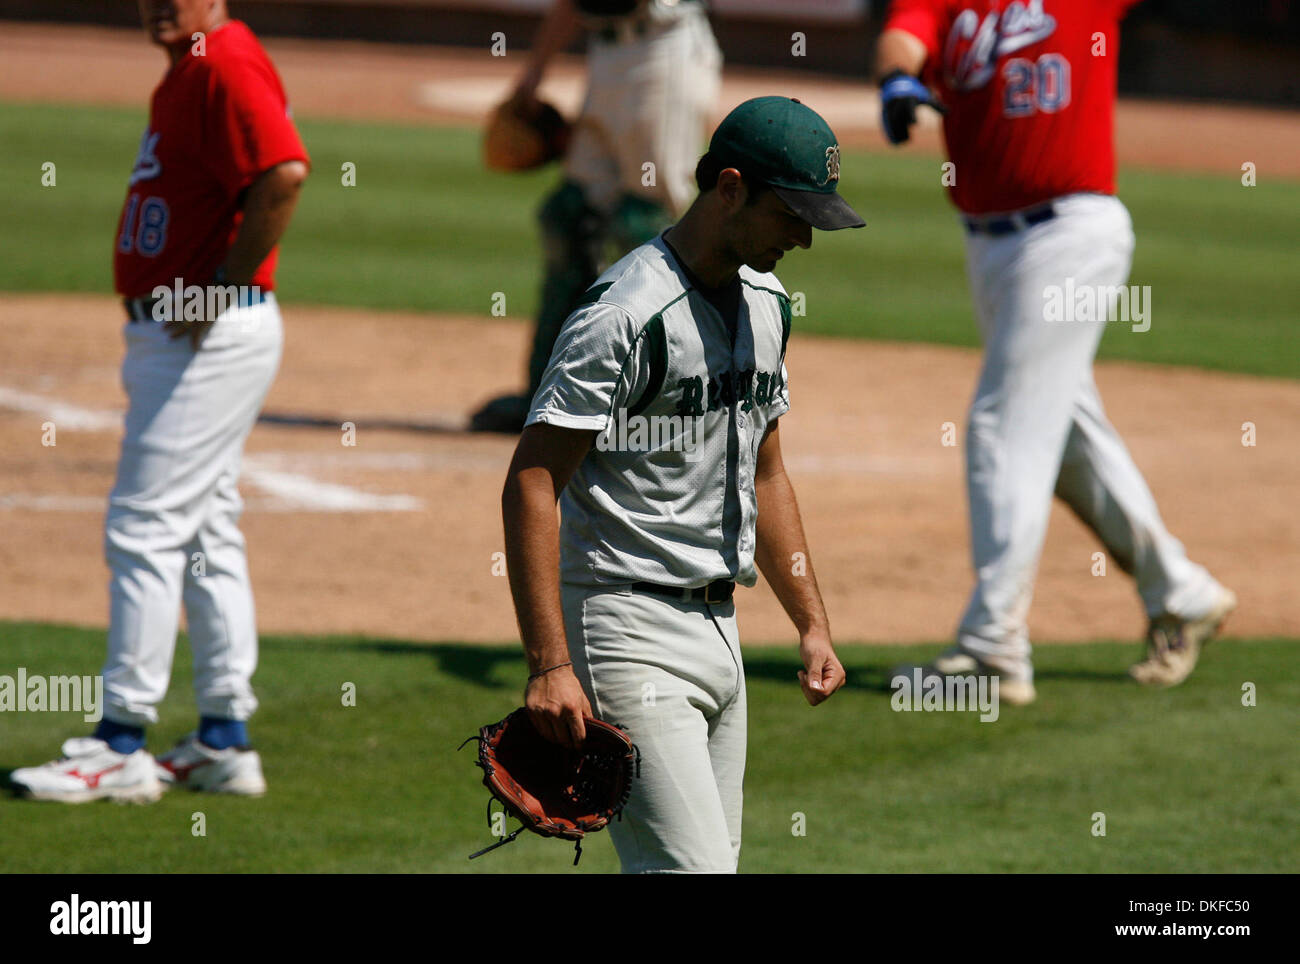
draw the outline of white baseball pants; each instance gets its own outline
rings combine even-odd
[[[1013,678],[1033,678],[1026,621],[1054,491],[1100,537],[1112,560],[1134,575],[1147,615],[1201,616],[1214,604],[1216,583],[1206,570],[1188,560],[1182,544],[1166,530],[1147,484],[1105,414],[1091,368],[1106,321],[1045,321],[1047,286],[1117,286],[1127,283],[1135,241],[1130,215],[1117,197],[1076,193],[1056,200],[1054,219],[1005,236],[967,235],[968,273],[985,354],[967,428],[967,477],[975,587],[959,626],[958,645]]]
[[[746,743],[746,691],[733,601],[717,605],[690,604],[626,589],[564,585],[562,596],[566,632],[574,668],[597,717],[622,727],[640,750],[640,771],[621,819],[610,824],[609,830],[624,873],[735,873],[739,858]]]
[[[566,177],[582,186],[589,204],[605,213],[613,209],[624,194],[632,194],[661,205],[680,216],[695,194],[694,169],[701,154],[706,125],[720,88],[722,58],[702,4],[690,3],[666,21],[651,24],[645,35],[613,43],[590,39],[588,49],[588,90],[565,161]],[[650,172],[643,166],[648,162],[655,166]]]
[[[124,329],[127,351],[121,376],[129,401],[118,471],[106,518],[105,557],[111,570],[108,654],[104,669],[105,717],[123,724],[143,726],[157,721],[156,707],[168,689],[182,600],[185,606],[194,660],[194,684],[200,715],[245,720],[258,706],[250,684],[258,653],[254,608],[243,539],[237,525],[243,507],[237,486],[243,447],[278,369],[283,339],[281,319],[273,294],[262,303],[222,313],[196,352],[187,338],[171,339],[159,322],[131,322]]]

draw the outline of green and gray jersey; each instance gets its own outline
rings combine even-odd
[[[769,425],[789,409],[784,358],[791,316],[789,299],[775,276],[740,267],[741,298],[734,334],[717,310],[696,289],[661,237],[632,251],[603,274],[563,325],[526,422],[601,432],[561,496],[561,578],[567,583],[598,585],[644,581],[694,588],[717,579],[731,579],[749,587],[757,581],[754,557],[757,508],[754,481],[757,452]]]

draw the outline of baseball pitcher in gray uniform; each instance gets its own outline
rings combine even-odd
[[[722,121],[695,171],[700,194],[676,226],[626,255],[597,280],[562,327],[508,473],[502,498],[509,577],[530,671],[524,703],[543,735],[573,747],[585,737],[584,718],[597,717],[623,727],[641,750],[641,769],[622,819],[609,827],[624,872],[734,872],[738,865],[746,742],[745,686],[733,598],[734,585],[753,586],[760,569],[798,630],[803,668],[797,675],[808,704],[817,705],[841,687],[846,675],[834,651],[793,491],[780,455],[779,418],[790,408],[784,356],[792,322],[789,298],[771,271],[786,251],[811,247],[812,231],[864,225],[837,191],[840,160],[837,138],[819,115],[796,100],[772,96],[745,101]]]

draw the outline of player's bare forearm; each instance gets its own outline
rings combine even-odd
[[[566,49],[580,32],[581,21],[571,0],[556,0],[548,10],[534,38],[527,66],[516,87],[516,96],[533,97],[549,63],[556,55]]]
[[[900,145],[910,140],[911,129],[917,122],[917,107],[927,106],[941,114],[946,113],[946,107],[919,78],[927,58],[927,49],[922,41],[907,31],[891,28],[883,32],[878,42],[876,74],[880,89],[879,93],[882,133],[891,144]]]
[[[927,51],[923,42],[907,31],[896,29],[888,29],[882,33],[877,43],[876,60],[876,75],[877,81],[896,69],[912,75],[919,75],[927,58]]]
[[[256,271],[286,231],[293,215],[304,182],[308,174],[307,165],[299,161],[290,161],[276,166],[263,173],[247,190],[243,207],[243,218],[237,235],[222,266],[227,283],[237,285],[249,284]]]
[[[800,634],[800,653],[805,669],[797,675],[807,701],[814,706],[831,695],[845,682],[845,674],[832,645],[828,620],[813,568],[793,487],[786,474],[780,449],[778,423],[774,423],[759,449],[755,475],[755,490],[758,507],[755,561]]]
[[[508,474],[502,502],[508,576],[530,674],[565,661],[568,657],[559,593],[558,523],[552,477],[543,467],[530,467]]]
[[[829,625],[813,569],[793,487],[783,470],[777,476],[765,481],[756,480],[758,515],[756,526],[756,562],[765,579],[773,589],[800,635],[820,634],[829,637]]]
[[[829,639],[829,625],[813,570],[794,490],[786,473],[780,447],[779,422],[774,422],[760,446],[755,471],[755,490],[758,506],[755,561],[802,637],[807,634],[820,634]]]
[[[502,506],[508,575],[530,677],[525,693],[525,705],[540,733],[555,742],[576,748],[586,736],[583,718],[594,715],[570,663],[560,595],[559,564],[559,531],[556,500],[591,445],[593,434],[538,425],[525,428],[509,469],[502,496]]]

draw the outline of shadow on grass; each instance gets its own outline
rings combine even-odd
[[[1036,684],[1058,681],[1127,683],[1131,681],[1126,670],[1104,671],[1081,669],[1055,670],[1036,670],[1033,678]],[[864,680],[856,687],[863,690],[872,690],[885,694],[891,694],[895,691],[890,685],[893,667],[873,672],[871,680]]]
[[[445,643],[422,643],[394,640],[270,640],[263,641],[263,649],[308,649],[333,652],[350,651],[432,661],[440,671],[460,680],[491,689],[511,688],[522,682],[525,672],[523,652],[515,647]],[[751,681],[795,682],[802,665],[794,655],[772,654],[751,650],[745,657],[746,678]],[[883,657],[864,664],[854,661],[848,666],[846,688],[866,692],[892,693],[889,683],[891,671],[899,665],[899,659]],[[1037,681],[1064,680],[1103,682],[1127,680],[1126,670],[1105,671],[1072,668],[1040,670],[1036,675]]]
[[[260,645],[263,651],[286,650],[339,653],[348,651],[433,661],[438,670],[460,680],[491,689],[500,689],[514,686],[515,682],[493,677],[498,666],[517,666],[521,678],[525,674],[523,653],[519,648],[451,643],[419,643],[407,641],[376,639],[349,640],[285,639],[263,639]]]
[[[433,661],[439,671],[460,680],[490,689],[507,689],[521,685],[525,675],[523,652],[517,647],[444,643],[420,643],[398,640],[267,640],[262,643],[264,649],[284,648],[366,652],[391,656]],[[853,660],[847,668],[846,689],[892,695],[891,672],[901,664],[897,657],[882,657],[863,664]],[[795,682],[802,665],[794,655],[765,654],[762,650],[751,650],[745,657],[746,678],[751,681]],[[1108,671],[1079,668],[1042,669],[1036,672],[1036,681],[1125,682],[1129,679],[1125,668]]]

